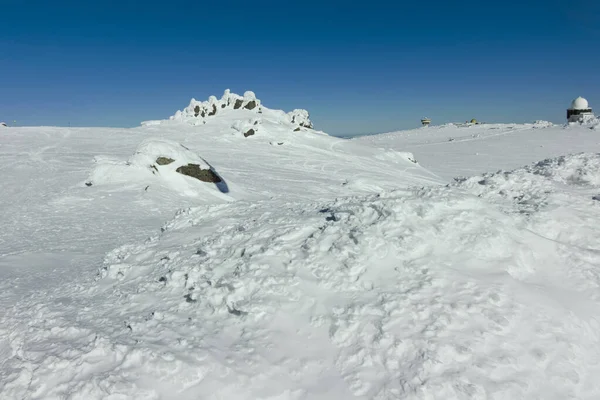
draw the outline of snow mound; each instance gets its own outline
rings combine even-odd
[[[206,182],[215,183],[221,192],[226,192],[224,181],[204,159],[197,154],[181,144],[171,140],[165,139],[150,138],[143,141],[132,156],[125,162],[114,158],[99,156],[95,157],[95,166],[86,182],[88,186],[112,184],[129,184],[135,187],[142,186],[146,188],[159,184],[175,190],[179,193],[190,196],[199,196],[206,193]]]
[[[467,178],[455,178],[455,183],[450,186],[458,186],[480,197],[498,200],[502,199],[512,203],[516,206],[515,210],[521,213],[531,213],[548,205],[548,197],[556,192],[565,190],[565,186],[580,187],[590,190],[600,190],[600,154],[580,153],[582,154],[570,155],[547,159],[528,166],[511,171],[500,171]]]
[[[537,120],[533,123],[533,127],[536,128],[545,128],[554,126],[555,125],[551,122],[543,120]]]
[[[293,125],[305,128],[312,129],[313,125],[309,117],[308,111],[301,109],[296,109],[288,113],[278,110],[272,110],[263,106],[261,102],[252,91],[246,91],[243,96],[233,93],[228,88],[224,93],[220,100],[211,95],[207,101],[198,101],[193,98],[187,107],[182,110],[178,110],[169,120],[143,121],[142,125],[147,126],[158,125],[170,122],[182,122],[194,125],[204,125],[212,117],[233,111],[245,112],[238,117],[242,119],[248,117],[248,113],[278,118],[280,121],[289,123]]]

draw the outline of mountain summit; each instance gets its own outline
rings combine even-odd
[[[301,109],[296,109],[290,112],[286,113],[280,110],[275,110],[264,107],[253,91],[246,91],[243,96],[233,93],[228,89],[226,89],[220,100],[215,96],[210,96],[207,101],[199,101],[192,98],[188,106],[181,110],[179,110],[167,120],[157,121],[148,121],[141,123],[144,125],[151,125],[160,124],[171,121],[176,122],[184,122],[193,125],[200,125],[205,124],[207,119],[216,116],[238,112],[240,113],[240,118],[248,118],[248,113],[257,114],[266,114],[271,119],[275,119],[281,122],[292,124],[304,128],[313,129],[313,125],[309,117],[308,111]]]

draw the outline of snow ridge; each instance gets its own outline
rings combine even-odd
[[[283,121],[293,124],[300,127],[312,129],[313,125],[309,117],[308,111],[301,109],[295,109],[288,113],[269,109],[263,106],[261,102],[252,91],[246,91],[243,96],[233,93],[227,88],[220,99],[215,96],[211,96],[205,101],[199,101],[192,98],[188,106],[183,109],[178,111],[166,121],[144,121],[141,125],[155,125],[164,123],[169,121],[180,122],[184,122],[193,125],[200,125],[205,124],[207,119],[228,112],[232,110],[250,112],[257,114],[261,114],[265,113],[271,116],[277,116]]]

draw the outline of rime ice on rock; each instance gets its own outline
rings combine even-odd
[[[313,129],[313,125],[310,120],[308,111],[301,109],[296,109],[288,113],[278,110],[269,109],[263,106],[261,102],[252,91],[246,91],[243,96],[233,93],[228,88],[219,100],[214,96],[210,96],[207,101],[199,101],[194,98],[192,98],[188,106],[182,110],[178,110],[168,121],[145,121],[141,124],[146,126],[157,125],[170,121],[177,122],[183,122],[193,125],[204,125],[210,117],[217,116],[225,112],[238,111],[250,112],[264,115],[281,122],[294,125],[301,128]],[[241,119],[248,115],[240,114]]]

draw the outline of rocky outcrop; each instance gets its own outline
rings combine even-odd
[[[313,125],[311,120],[310,120],[308,111],[303,109],[296,109],[289,113],[288,114],[291,123],[296,124],[303,128],[313,129]]]
[[[261,102],[252,91],[245,92],[243,96],[233,93],[228,89],[224,93],[222,97],[218,99],[214,96],[210,96],[208,100],[202,102],[192,99],[189,104],[185,109],[178,111],[174,115],[170,117],[170,121],[183,121],[195,125],[201,125],[205,123],[207,118],[217,116],[221,113],[230,110],[251,111],[257,114],[269,115],[302,128],[313,129],[312,121],[310,120],[308,111],[301,109],[296,109],[288,113],[277,110],[273,110],[263,107]],[[153,125],[163,123],[160,121],[144,121],[142,125]]]
[[[156,163],[159,165],[167,165],[173,163],[175,160],[171,158],[167,157],[161,157],[163,156],[156,158]]]
[[[208,100],[202,102],[192,99],[187,107],[173,115],[169,120],[185,120],[191,118],[204,118],[217,115],[220,110],[228,109],[232,109],[236,110],[241,109],[254,110],[261,106],[261,102],[256,97],[254,92],[248,91],[241,96],[226,90],[220,100],[214,96],[210,96]]]

